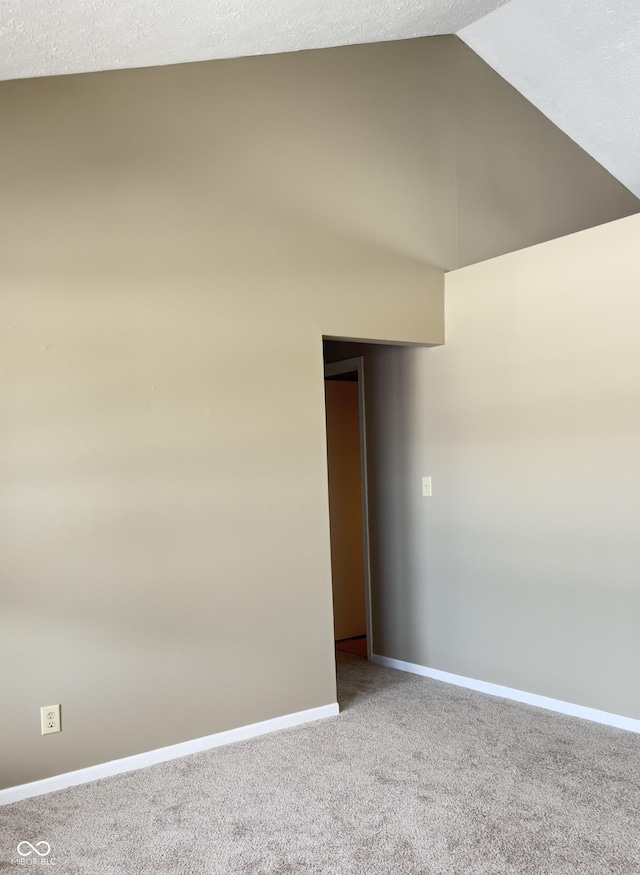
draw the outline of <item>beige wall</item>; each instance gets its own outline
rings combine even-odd
[[[358,382],[327,380],[325,384],[329,502],[334,630],[335,639],[339,640],[364,635],[366,628],[362,491]]]
[[[122,268],[147,271],[150,263],[171,268],[174,247],[197,262],[209,257],[211,266],[223,257],[230,266],[247,257],[242,229],[247,221],[296,226],[302,234],[329,233],[448,270],[639,211],[640,202],[556,128],[455,37],[434,38],[176,66],[0,83],[4,275],[53,271],[81,276],[114,267],[107,240],[119,233]],[[277,237],[267,234],[259,250],[278,263]],[[229,228],[222,239],[213,235],[219,223]]]
[[[455,107],[456,190],[456,262],[448,267],[458,268],[636,213],[640,210],[640,201],[612,177],[463,44],[453,39],[451,61],[453,70],[449,85]]]
[[[203,250],[201,262],[173,247],[174,269],[123,270],[116,233],[104,242],[114,253],[114,268],[97,276],[24,276],[7,281],[2,302],[2,431],[0,441],[0,567],[2,583],[2,699],[6,708],[1,744],[2,784],[9,785],[335,701],[321,333],[326,328],[343,334],[359,330],[354,314],[316,308],[303,290],[325,284],[361,313],[362,333],[428,342],[441,332],[442,277],[423,266],[323,237],[314,241],[246,222],[247,261],[228,266]],[[58,736],[39,737],[38,707],[53,701],[62,702],[64,731]],[[293,266],[278,267],[259,249],[269,231],[292,260]],[[371,291],[379,301],[374,316],[365,307]]]
[[[379,654],[636,718],[640,718],[637,666],[640,662],[640,549],[637,530],[640,483],[640,347],[637,340],[640,311],[639,217],[633,217],[446,275],[446,346],[428,350],[376,349],[367,361],[370,491],[372,512],[374,640]],[[419,480],[424,473],[433,477],[433,499],[422,499]]]
[[[638,203],[452,37],[172,67],[2,83],[0,87],[0,240],[0,402],[0,554],[3,723],[0,786],[12,785],[334,700],[321,334],[427,344],[442,341],[442,273],[438,270],[529,242],[559,213],[564,231],[635,210]],[[38,707],[61,701],[64,732],[40,738]],[[524,187],[514,173],[508,201],[496,195],[506,153],[530,180]],[[526,211],[525,234],[500,237]],[[559,199],[549,174],[560,174],[566,185]],[[469,208],[455,179],[471,181]],[[565,149],[557,162],[550,145],[561,139]],[[465,140],[478,137],[471,161]],[[473,107],[489,111],[489,129]]]
[[[322,354],[322,333],[426,343],[442,340],[443,274],[421,261],[323,224],[311,225],[262,199],[242,198],[243,167],[270,185],[269,162],[282,156],[263,134],[261,168],[240,153],[246,140],[216,126],[216,102],[247,124],[239,98],[253,89],[252,68],[228,82],[223,64],[188,68],[14,83],[0,87],[3,122],[1,231],[3,240],[0,357],[0,607],[1,678],[0,786],[8,786],[335,701]],[[41,738],[38,723],[41,704],[62,703],[63,733]],[[291,164],[292,179],[312,172],[306,164]]]

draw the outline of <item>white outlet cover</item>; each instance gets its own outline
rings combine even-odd
[[[53,733],[61,732],[60,709],[60,704],[54,704],[56,705],[43,706],[41,709],[41,734],[43,735]]]

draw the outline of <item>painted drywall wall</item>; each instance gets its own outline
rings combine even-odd
[[[456,115],[456,167],[457,267],[465,266],[638,212],[640,201],[617,181],[613,191],[609,174],[502,79],[456,38],[452,45],[452,62],[455,72],[451,79]]]
[[[297,120],[277,118],[274,129],[255,92],[268,90],[278,116],[277,62],[270,90],[254,78],[254,65],[222,64],[10,83],[1,86],[2,154],[0,349],[0,620],[2,731],[0,735],[0,786],[9,786],[335,701],[322,343],[322,333],[424,343],[441,342],[443,331],[443,275],[424,262],[333,225],[291,214],[272,187],[286,148],[291,189],[313,170],[331,184],[331,161],[354,161],[349,140],[327,157],[320,152],[295,161],[290,153]],[[62,704],[63,732],[40,737],[38,708],[52,702]]]
[[[371,349],[366,363],[369,481],[371,506],[374,639],[377,652],[383,655],[631,717],[640,718],[637,666],[640,662],[640,546],[637,535],[640,476],[640,349],[638,345],[640,266],[637,258],[640,217],[632,217],[446,275],[446,345],[430,350]],[[433,498],[421,498],[420,476],[433,476]]]
[[[327,380],[325,386],[329,503],[334,631],[335,640],[341,640],[366,634],[363,519],[358,382]]]
[[[333,701],[334,687],[321,335],[416,343],[442,342],[442,269],[502,248],[504,198],[494,197],[505,152],[522,152],[522,166],[541,194],[529,204],[527,187],[510,189],[508,219],[525,210],[538,234],[559,211],[568,230],[636,209],[638,203],[575,146],[556,165],[547,122],[490,72],[453,37],[171,67],[1,83],[0,90],[0,241],[0,405],[0,511],[2,787],[27,781]],[[489,182],[474,182],[477,243],[460,254],[457,175],[471,180],[477,171]],[[483,120],[463,109],[479,82],[477,97],[493,119],[466,174],[455,144],[478,134]],[[558,165],[568,187],[596,193],[575,210],[544,183]],[[59,700],[65,728],[60,735],[39,737],[38,708]],[[522,108],[517,128],[509,123],[518,99]],[[491,147],[492,130],[504,149]],[[464,240],[475,240],[472,221]]]

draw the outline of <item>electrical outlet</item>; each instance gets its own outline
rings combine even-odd
[[[60,711],[60,704],[45,706],[41,708],[41,734],[43,735],[51,733],[56,733],[61,731]]]

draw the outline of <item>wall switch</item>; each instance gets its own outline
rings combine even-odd
[[[432,489],[431,476],[424,476],[422,479],[422,493],[423,497],[432,497]]]
[[[45,706],[41,708],[41,733],[42,735],[59,732],[61,731],[60,710],[60,704]]]

